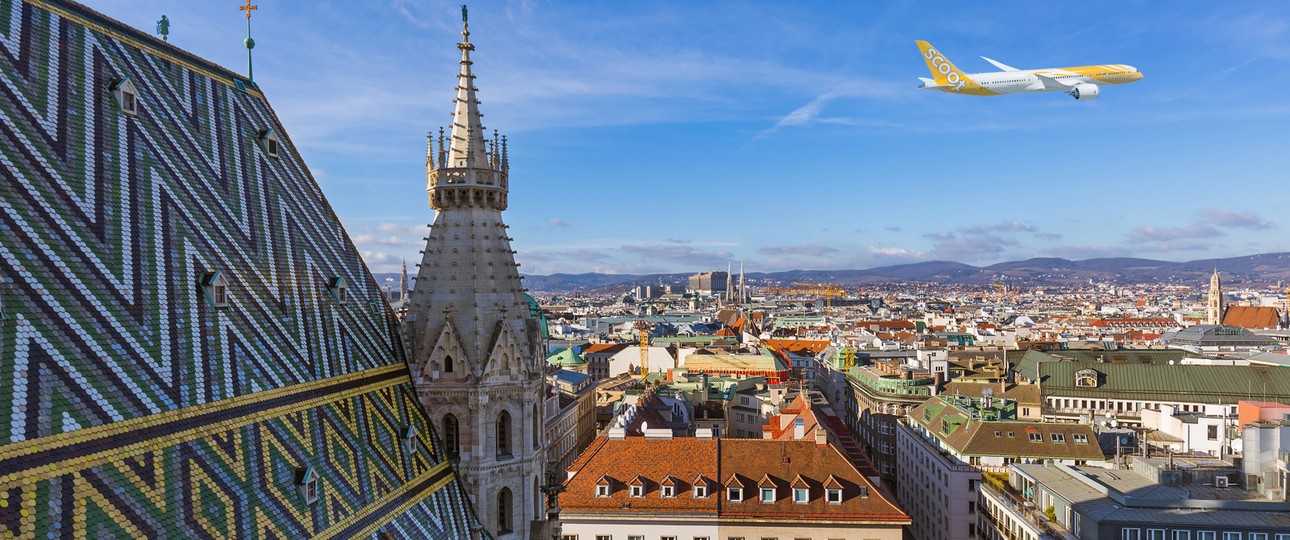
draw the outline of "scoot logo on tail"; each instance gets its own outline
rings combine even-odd
[[[924,50],[923,55],[937,83],[953,85],[955,92],[961,92],[967,83],[966,77],[959,72],[955,66],[938,51],[927,42],[919,41]]]

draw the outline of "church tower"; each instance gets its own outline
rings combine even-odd
[[[1207,324],[1214,325],[1222,324],[1222,318],[1224,309],[1221,286],[1221,280],[1219,274],[1215,268],[1210,283],[1210,287],[1208,299],[1208,310]]]
[[[496,538],[528,538],[531,521],[541,518],[540,487],[545,451],[540,405],[544,397],[539,328],[526,300],[501,212],[507,208],[508,162],[505,139],[487,139],[479,110],[470,54],[473,50],[464,7],[460,65],[451,130],[446,138],[441,127],[437,142],[430,136],[426,160],[429,204],[436,214],[428,235],[404,321],[419,398],[430,412],[484,527]]]

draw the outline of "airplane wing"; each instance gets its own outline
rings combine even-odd
[[[1020,71],[1019,69],[1006,65],[993,59],[982,56],[981,58],[985,60],[993,65],[999,69],[1006,72],[1011,72]]]
[[[1036,76],[1043,85],[1045,89],[1053,90],[1068,91],[1071,86],[1076,83],[1067,83],[1051,77],[1031,72],[1032,75]]]

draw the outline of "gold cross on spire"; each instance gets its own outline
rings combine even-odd
[[[251,5],[251,0],[246,0],[246,4],[243,6],[239,6],[238,10],[244,11],[247,19],[250,19],[252,14],[251,12],[254,10],[258,10],[258,5]]]

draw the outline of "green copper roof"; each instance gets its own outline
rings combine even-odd
[[[570,366],[586,365],[585,359],[573,348],[569,347],[549,356],[546,360],[549,365]]]

